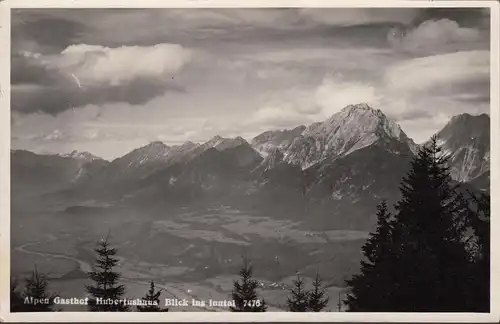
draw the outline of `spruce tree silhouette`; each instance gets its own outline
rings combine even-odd
[[[388,223],[388,234],[372,235],[371,242],[374,246],[363,251],[371,265],[362,264],[362,273],[348,282],[351,292],[346,302],[349,311],[426,312],[452,312],[470,311],[469,270],[471,262],[465,241],[466,223],[465,219],[467,207],[463,203],[461,197],[454,189],[447,164],[449,158],[441,152],[435,135],[429,145],[421,147],[411,164],[411,169],[403,179],[400,188],[402,198],[395,206],[394,221]],[[370,261],[375,255],[375,263]],[[383,274],[383,279],[376,277]],[[372,272],[376,275],[365,274]]]
[[[88,274],[90,278],[94,281],[94,285],[86,285],[85,289],[91,296],[88,305],[90,311],[111,312],[129,311],[128,305],[124,302],[125,286],[118,283],[121,276],[120,274],[112,270],[118,263],[118,259],[114,257],[116,254],[116,248],[110,248],[108,243],[109,233],[107,238],[100,241],[94,251],[97,253],[96,264],[97,271],[93,271]]]
[[[10,302],[10,311],[13,312],[21,312],[23,308],[24,304],[24,300],[22,297],[21,293],[18,289],[19,283],[17,279],[13,278],[11,281]]]
[[[54,300],[57,294],[52,294],[48,292],[48,278],[44,275],[39,273],[35,263],[34,269],[31,276],[26,278],[24,290],[20,296],[23,300],[19,310],[23,312],[49,312],[56,311]]]
[[[487,193],[476,194],[469,192],[469,199],[471,207],[469,210],[469,215],[468,219],[472,229],[474,231],[475,247],[474,251],[475,253],[474,262],[470,270],[471,285],[470,298],[472,310],[476,312],[490,312],[490,197]]]
[[[257,295],[258,282],[252,278],[252,273],[253,271],[251,266],[247,259],[248,258],[243,258],[243,265],[239,273],[240,274],[241,282],[235,281],[233,286],[232,297],[235,303],[235,307],[230,307],[231,312],[264,312],[267,310],[267,306],[264,300],[259,298]]]
[[[318,271],[315,278],[313,282],[313,289],[309,292],[308,308],[307,306],[308,311],[316,312],[320,312],[322,310],[327,306],[329,299],[324,288],[322,287],[323,283],[320,277]]]
[[[308,311],[310,293],[305,289],[305,284],[303,279],[297,273],[297,279],[293,281],[293,287],[290,292],[290,296],[288,296],[287,300],[288,310],[292,312],[304,312]]]
[[[347,283],[351,288],[351,293],[347,295],[346,302],[350,311],[362,311],[368,307],[372,311],[389,311],[391,307],[380,294],[384,292],[384,287],[391,280],[390,273],[387,268],[391,266],[389,262],[392,251],[392,228],[391,215],[388,211],[387,203],[384,199],[377,207],[377,226],[375,232],[371,233],[367,241],[362,247],[363,253],[367,259],[361,261],[361,270],[359,275],[354,275]]]
[[[147,305],[143,306],[137,306],[137,310],[140,312],[168,312],[168,308],[161,309],[160,304],[160,300],[161,290],[156,290],[155,287],[154,281],[150,281],[150,288],[147,293],[145,297],[142,298],[143,302]]]

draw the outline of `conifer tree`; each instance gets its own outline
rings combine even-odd
[[[25,278],[25,285],[24,290],[21,296],[23,300],[22,305],[20,311],[25,312],[46,312],[57,311],[54,307],[54,300],[57,295],[55,294],[50,294],[48,291],[48,280],[46,276],[38,272],[36,265],[30,277]]]
[[[230,307],[231,312],[265,312],[267,309],[267,305],[263,299],[258,298],[257,293],[258,282],[252,278],[252,274],[253,270],[251,266],[246,258],[244,258],[242,267],[239,273],[240,274],[241,282],[235,281],[233,286],[232,297],[235,303],[235,307]]]
[[[141,312],[167,312],[169,308],[162,309],[160,306],[160,300],[161,290],[156,290],[155,287],[154,281],[150,281],[150,288],[147,293],[145,297],[142,298],[142,301],[147,305],[141,306],[137,306],[137,310]]]
[[[11,282],[10,301],[11,312],[21,312],[23,308],[24,304],[24,300],[22,297],[21,292],[18,291],[18,280],[14,278]]]
[[[128,311],[129,309],[128,305],[124,302],[125,286],[118,283],[121,276],[121,274],[112,270],[118,263],[118,259],[114,257],[116,254],[116,249],[109,247],[108,238],[100,241],[94,251],[97,253],[96,264],[97,271],[93,271],[88,274],[90,278],[94,281],[94,285],[86,285],[85,289],[91,296],[89,299],[89,311],[112,312]]]
[[[354,275],[347,283],[351,288],[351,294],[347,294],[346,303],[351,311],[362,310],[369,306],[370,311],[389,311],[390,305],[388,305],[380,295],[384,290],[384,286],[391,280],[387,267],[391,267],[390,261],[392,250],[392,228],[391,215],[388,210],[387,204],[384,199],[377,207],[377,226],[375,232],[370,233],[370,236],[361,248],[366,259],[361,261],[360,275]]]
[[[313,287],[312,292],[311,290],[309,294],[308,307],[308,311],[316,312],[320,312],[322,310],[327,306],[329,299],[324,288],[322,286],[322,281],[318,273],[316,273],[316,276],[313,282]]]
[[[479,312],[490,312],[490,196],[485,193],[478,195],[469,192],[471,206],[469,210],[469,223],[474,233],[475,245],[474,261],[471,267],[469,276],[472,280],[470,290],[472,311]]]
[[[290,295],[287,299],[287,303],[289,311],[294,312],[304,312],[308,311],[309,302],[309,298],[310,294],[307,290],[306,292],[304,280],[297,274],[297,279],[292,282],[294,286],[291,290]]]
[[[464,217],[466,209],[460,197],[453,188],[447,164],[448,158],[443,154],[437,143],[437,137],[433,137],[429,145],[421,147],[411,164],[411,169],[403,179],[400,188],[402,197],[395,206],[396,212],[387,233],[377,238],[372,234],[374,246],[363,251],[367,259],[375,257],[375,262],[368,266],[362,265],[365,271],[348,282],[351,292],[346,303],[351,311],[434,312],[467,311],[469,279],[470,258],[465,247],[465,234]],[[376,277],[383,274],[384,280]]]

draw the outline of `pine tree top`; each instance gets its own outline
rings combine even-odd
[[[308,310],[311,311],[318,312],[324,309],[327,305],[329,301],[329,297],[327,295],[325,289],[321,286],[323,286],[323,282],[320,277],[318,271],[314,280],[313,281],[313,288],[309,294],[309,301]]]
[[[290,291],[290,295],[287,299],[288,309],[293,312],[303,312],[307,311],[309,303],[309,298],[310,294],[305,288],[305,283],[298,273],[297,275],[297,279],[293,280],[293,286]]]
[[[252,278],[252,267],[245,257],[243,260],[243,265],[239,272],[241,281],[241,284],[238,280],[234,281],[233,286],[232,297],[235,303],[235,307],[230,307],[230,310],[234,312],[264,312],[267,310],[267,306],[264,300],[258,298],[257,294],[258,282]]]

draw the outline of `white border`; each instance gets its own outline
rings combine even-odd
[[[360,1],[356,0],[256,0],[237,3],[233,0],[171,0],[167,1],[161,0],[123,0],[119,1],[107,0],[5,0],[0,3],[0,85],[2,92],[0,96],[0,206],[1,210],[0,225],[0,320],[14,322],[52,321],[57,322],[85,321],[90,322],[122,321],[173,322],[267,322],[271,321],[282,322],[342,322],[346,321],[367,322],[500,322],[500,265],[499,254],[493,247],[491,258],[491,312],[484,314],[458,313],[333,313],[297,313],[283,312],[251,313],[175,312],[148,314],[134,312],[122,313],[63,312],[57,313],[10,313],[10,159],[10,8],[21,8],[156,8],[259,7],[489,7],[491,14],[491,98],[490,104],[491,132],[491,197],[500,197],[500,169],[499,140],[500,136],[499,67],[499,3],[495,1],[427,1],[411,0],[407,1],[371,0]],[[496,219],[500,206],[500,202],[492,198],[491,205],[493,217],[491,223],[491,247],[500,246],[500,222]]]

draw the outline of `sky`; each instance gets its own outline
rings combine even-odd
[[[73,150],[86,151],[107,159],[114,159],[152,141],[161,141],[168,145],[177,145],[186,141],[203,142],[214,136],[251,138],[267,130],[291,128],[324,120],[350,104],[367,103],[396,121],[408,136],[420,144],[438,131],[455,115],[489,113],[490,97],[490,23],[489,8],[335,8],[269,9],[13,9],[11,20],[11,140],[13,149],[26,149],[39,153],[67,153]]]

